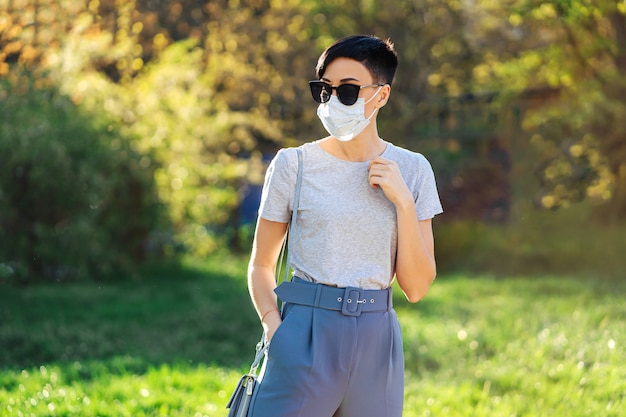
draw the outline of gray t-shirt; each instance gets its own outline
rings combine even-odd
[[[368,181],[368,162],[351,162],[340,159],[322,149],[317,141],[301,146],[303,157],[303,175],[295,235],[290,237],[291,259],[294,275],[308,281],[341,287],[352,286],[368,289],[383,289],[389,287],[394,277],[397,242],[397,221],[395,207],[386,197],[380,187],[372,188]],[[260,217],[272,221],[286,223],[290,221],[298,166],[297,152],[295,148],[286,148],[280,150],[271,163],[266,174],[259,212]],[[433,172],[428,160],[423,156],[386,142],[386,148],[380,157],[395,161],[415,199],[415,208],[419,220],[430,219],[443,211],[438,195]]]

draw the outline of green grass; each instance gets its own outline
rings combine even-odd
[[[245,260],[221,256],[202,263],[147,269],[138,280],[111,283],[50,285],[21,288],[0,285],[0,416],[195,416],[224,417],[226,400],[241,373],[249,365],[260,328],[248,297],[245,282]],[[405,416],[507,416],[622,416],[626,407],[626,284],[588,279],[566,279],[557,277],[500,279],[458,276],[439,277],[426,299],[415,305],[408,304],[396,290],[396,306],[403,328],[407,368]]]
[[[623,286],[602,284],[597,282],[554,278],[497,280],[486,278],[469,279],[462,277],[453,277],[436,283],[428,297],[414,308],[399,306],[399,314],[404,326],[408,376],[406,416],[623,416],[626,403],[626,305]]]

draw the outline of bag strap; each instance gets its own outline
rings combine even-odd
[[[283,259],[285,251],[287,252],[285,274],[283,282],[289,281],[289,274],[291,267],[290,263],[291,255],[291,242],[294,238],[296,229],[301,186],[302,181],[303,161],[303,157],[301,148],[296,148],[298,157],[298,168],[294,194],[294,198],[292,206],[292,214],[288,229],[282,245],[277,267],[276,277],[278,285],[280,282],[280,278]],[[269,345],[266,341],[265,332],[263,331],[260,341],[256,344],[256,354],[249,373],[256,376],[258,368],[262,359],[267,351]]]
[[[303,157],[301,148],[297,148],[298,162],[298,168],[293,201],[292,208],[292,214],[287,233],[283,242],[276,273],[277,284],[280,284],[280,278],[285,250],[287,254],[285,274],[283,282],[289,281],[289,274],[291,267],[290,261],[291,259],[291,243],[295,236],[297,219],[302,179],[303,163]]]

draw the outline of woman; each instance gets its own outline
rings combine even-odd
[[[376,123],[378,112],[389,100],[392,82],[398,62],[392,42],[361,35],[339,39],[320,56],[316,70],[318,80],[309,82],[313,98],[319,105],[317,113],[330,136],[301,146],[303,175],[295,234],[290,237],[292,280],[276,288],[274,269],[291,214],[298,164],[297,149],[283,149],[275,157],[267,171],[248,274],[249,291],[270,344],[267,361],[252,411],[252,417],[397,417],[402,416],[404,367],[400,327],[391,303],[391,285],[394,275],[409,302],[417,302],[425,295],[436,274],[432,218],[442,211],[431,166],[423,156],[398,147],[379,137]],[[276,293],[284,304],[282,316],[277,307]]]

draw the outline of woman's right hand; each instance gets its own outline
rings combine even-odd
[[[272,341],[273,336],[282,322],[279,311],[277,310],[272,310],[265,315],[262,320],[262,325],[264,329],[266,337],[268,343]]]

